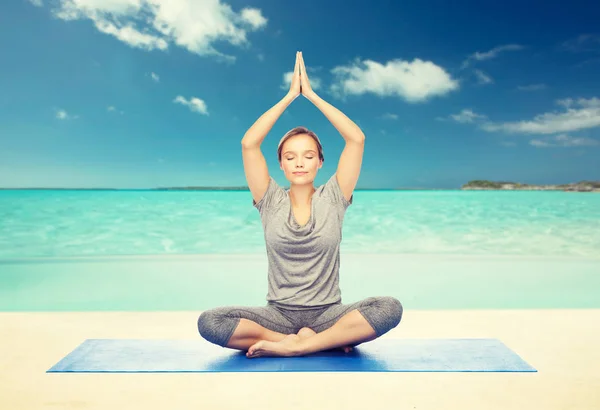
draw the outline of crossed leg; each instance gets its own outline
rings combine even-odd
[[[297,335],[301,338],[299,339],[305,339],[313,336],[317,334],[315,331],[310,328],[306,327],[301,329],[300,330]],[[339,348],[340,351],[341,350],[347,353],[351,352],[353,350],[353,346],[344,346]],[[337,350],[338,348],[337,348],[333,350]]]
[[[239,323],[234,332],[227,343],[226,347],[241,350],[247,351],[250,346],[261,340],[266,340],[272,342],[279,342],[285,339],[288,335],[288,334],[277,332],[266,328],[248,319],[241,318]]]
[[[301,328],[297,334],[286,334],[273,331],[262,326],[248,319],[241,318],[238,326],[229,340],[226,347],[234,349],[247,351],[254,344],[262,340],[273,342],[280,342],[287,338],[302,340],[309,338],[317,334],[315,331],[307,327]],[[341,348],[347,353],[351,351],[353,347],[347,346]]]
[[[322,332],[303,339],[296,337],[287,337],[278,342],[263,340],[256,343],[249,348],[246,356],[250,358],[265,356],[300,356],[321,351],[357,344],[372,340],[377,337],[376,332],[358,310],[354,310],[344,316],[330,328]]]
[[[280,312],[274,308],[267,306],[226,306],[208,310],[202,313],[198,320],[198,329],[201,336],[208,341],[221,346],[245,351],[257,341],[264,340],[275,342],[282,341],[285,337],[298,331],[298,327]]]
[[[372,297],[349,305],[338,304],[333,306],[318,319],[315,328],[324,330],[304,339],[297,337],[289,337],[277,342],[263,340],[256,343],[249,348],[246,356],[250,358],[265,356],[300,356],[331,349],[356,345],[376,339],[398,325],[401,319],[403,310],[400,302],[392,297]]]
[[[278,310],[271,307],[244,307],[237,306],[212,309],[201,314],[198,321],[199,332],[205,339],[220,346],[247,351],[247,357],[270,356],[295,356],[339,348],[345,349],[372,340],[385,333],[399,323],[402,315],[402,307],[399,301],[390,297],[373,297],[349,305],[337,304],[333,305],[311,322],[311,328],[299,328]]]

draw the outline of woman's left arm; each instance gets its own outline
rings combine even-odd
[[[349,143],[349,142],[363,144],[365,139],[365,136],[361,129],[351,120],[339,110],[325,101],[314,92],[314,91],[305,95],[303,89],[302,94],[318,108],[329,120],[332,124],[340,133],[346,142]]]
[[[344,149],[340,157],[336,174],[338,182],[343,193],[347,200],[349,201],[357,184],[361,168],[364,149],[365,136],[361,129],[351,120],[339,110],[319,97],[312,89],[308,80],[302,55],[300,52],[301,62],[301,93],[319,109],[339,132],[346,142]]]

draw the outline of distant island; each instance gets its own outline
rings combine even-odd
[[[528,190],[535,191],[558,191],[581,192],[600,192],[600,181],[583,181],[575,183],[555,185],[533,185],[514,182],[479,180],[472,180],[462,186],[460,190],[519,190],[524,191]],[[4,188],[0,187],[0,191],[5,190],[59,190],[82,191],[250,191],[247,186],[228,187],[210,186],[184,186],[182,187],[135,188],[43,188],[39,187],[23,188]],[[356,188],[355,191],[407,191],[411,190],[428,191],[453,191],[457,189],[439,188],[418,188],[407,187],[403,188]],[[282,187],[286,190],[290,187]]]
[[[544,191],[559,191],[582,192],[600,192],[600,181],[583,181],[574,183],[555,185],[534,185],[511,182],[497,182],[485,180],[474,180],[469,182],[461,187],[462,190],[521,190]]]

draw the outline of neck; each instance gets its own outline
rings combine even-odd
[[[306,205],[307,207],[311,202],[312,196],[316,190],[312,184],[308,184],[306,185],[291,185],[289,194],[291,199],[292,204],[295,206],[302,206]]]

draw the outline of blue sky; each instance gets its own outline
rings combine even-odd
[[[473,178],[540,184],[600,179],[600,32],[596,29],[600,6],[591,2],[493,2],[463,1],[458,8],[447,2],[333,1],[115,0],[15,0],[0,3],[0,187],[76,187],[149,188],[171,186],[246,186],[239,142],[252,123],[287,93],[286,73],[293,71],[295,52],[301,49],[315,92],[355,121],[367,136],[359,188],[457,188]],[[326,160],[314,184],[323,184],[335,170],[345,141],[321,112],[302,96],[289,105],[261,146],[272,175],[282,184],[288,184],[277,164],[276,148],[281,135],[300,124],[314,130],[323,142]]]

